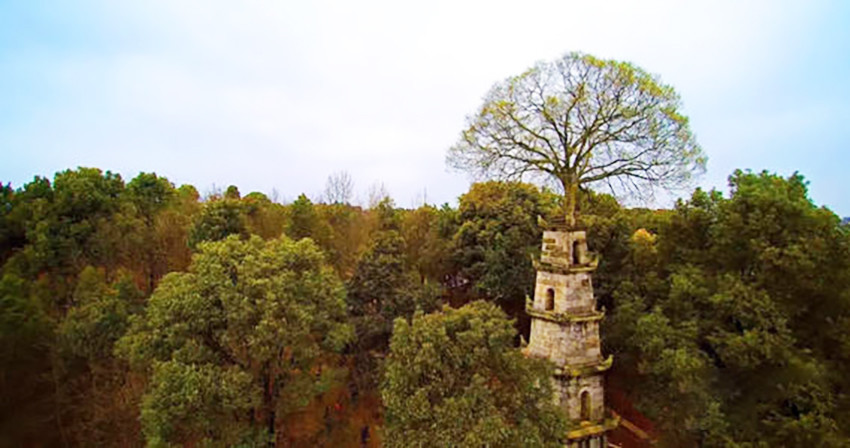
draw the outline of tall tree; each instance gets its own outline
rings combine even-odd
[[[455,447],[563,447],[561,438],[566,428],[562,415],[553,404],[550,377],[552,367],[547,361],[527,358],[514,345],[515,331],[510,320],[494,305],[479,301],[457,309],[446,307],[440,312],[427,315],[417,314],[410,323],[402,318],[396,320],[381,393],[386,407],[386,447],[450,446]]]
[[[354,347],[357,358],[356,379],[367,387],[374,387],[378,368],[374,358],[383,358],[387,351],[394,321],[397,317],[410,318],[417,308],[427,312],[436,308],[436,295],[434,290],[422,286],[405,257],[405,241],[400,232],[400,219],[390,199],[386,199],[377,206],[378,222],[372,237],[371,245],[358,262],[353,275],[346,285],[348,290],[347,303],[357,338]]]
[[[359,207],[338,203],[332,204],[320,204],[316,206],[321,222],[326,224],[326,242],[320,242],[331,263],[343,279],[348,279],[352,274],[360,257],[367,248],[370,241],[371,228],[370,223],[370,216]]]
[[[248,231],[253,234],[256,234],[265,239],[278,238],[283,232],[287,217],[286,214],[286,209],[283,205],[272,202],[264,193],[253,192],[242,198]]]
[[[454,260],[462,277],[469,281],[477,292],[495,301],[506,310],[511,317],[520,319],[521,332],[525,332],[528,322],[524,312],[526,296],[532,294],[535,274],[532,259],[539,249],[542,233],[536,217],[550,215],[552,207],[547,198],[535,186],[528,184],[491,181],[473,185],[459,200],[459,219],[461,223],[454,236]]]
[[[114,259],[115,245],[120,241],[94,238],[98,232],[121,207],[120,197],[124,190],[124,183],[120,176],[109,171],[103,173],[100,169],[80,167],[76,170],[67,170],[55,174],[52,191],[46,179],[37,178],[24,189],[31,192],[23,195],[40,198],[33,204],[28,204],[32,209],[27,226],[27,238],[30,243],[30,256],[36,270],[52,270],[74,275],[87,265],[102,265]]]
[[[247,236],[247,229],[245,217],[243,213],[244,205],[237,199],[225,198],[211,200],[205,203],[203,209],[196,219],[190,232],[189,239],[189,245],[194,248],[200,243],[206,241],[217,241],[223,239],[232,234]]]
[[[106,282],[103,270],[89,266],[82,270],[78,278],[73,297],[74,304],[57,327],[57,344],[60,356],[62,377],[59,386],[59,397],[63,400],[68,441],[75,445],[122,446],[138,444],[142,438],[138,422],[138,408],[142,390],[131,380],[132,375],[127,368],[126,363],[120,362],[113,356],[114,343],[125,333],[130,315],[141,309],[142,295],[127,275],[110,285]]]
[[[438,284],[444,281],[450,270],[451,245],[453,233],[445,235],[441,234],[441,227],[442,211],[431,205],[424,205],[416,209],[408,211],[403,215],[402,226],[402,233],[406,243],[406,251],[407,263],[418,272],[421,282],[430,281]]]
[[[25,225],[22,215],[22,208],[18,206],[22,199],[18,193],[14,190],[10,184],[4,185],[0,182],[0,264],[4,263],[8,257],[10,257],[14,251],[24,246],[26,242]]]
[[[313,203],[305,194],[301,194],[289,207],[290,211],[290,219],[285,232],[288,237],[295,239],[310,238],[318,242],[326,240],[328,230],[320,218]]]
[[[52,381],[49,374],[51,370],[50,348],[53,335],[53,326],[42,302],[30,291],[38,286],[12,273],[4,273],[0,279],[0,446],[38,446],[57,445],[61,442],[54,417],[55,410]]]
[[[143,265],[147,279],[147,291],[152,292],[156,281],[166,272],[167,267],[166,252],[157,239],[156,224],[158,215],[171,204],[176,195],[173,184],[163,177],[158,176],[154,173],[141,173],[127,184],[126,193],[144,224],[141,236]]]
[[[566,218],[574,224],[577,193],[582,186],[603,184],[620,191],[641,192],[644,187],[666,187],[679,185],[705,166],[705,157],[690,131],[687,117],[680,112],[680,98],[671,86],[661,83],[658,78],[629,63],[599,59],[582,53],[570,53],[553,62],[539,63],[522,74],[497,83],[490,91],[476,114],[468,118],[468,126],[457,143],[449,151],[448,162],[455,167],[478,174],[518,180],[528,175],[539,175],[563,188]]]
[[[307,238],[296,242],[286,238],[264,241],[256,235],[245,241],[233,235],[221,241],[201,243],[188,273],[171,273],[162,280],[149,300],[145,315],[132,320],[128,334],[119,341],[119,351],[134,364],[152,371],[152,381],[143,403],[141,418],[145,434],[150,444],[207,442],[215,446],[230,446],[241,442],[265,440],[273,447],[282,437],[282,418],[306,405],[334,371],[321,361],[342,348],[351,339],[351,329],[345,322],[344,289],[314,243]]]

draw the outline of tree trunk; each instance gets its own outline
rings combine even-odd
[[[564,208],[565,220],[568,227],[573,228],[576,224],[576,216],[578,184],[573,181],[571,177],[560,178],[564,189]]]
[[[69,446],[65,432],[64,424],[62,418],[63,409],[62,408],[62,401],[60,397],[61,392],[59,382],[59,374],[57,370],[58,356],[55,349],[51,349],[51,371],[54,389],[54,413],[56,420],[62,446],[67,448]]]
[[[266,415],[266,425],[268,433],[268,448],[274,448],[276,445],[276,436],[275,432],[276,414],[274,395],[275,389],[274,378],[270,375],[267,374],[264,381],[265,389],[263,396],[263,405]]]
[[[276,410],[270,409],[267,418],[267,428],[269,435],[269,445],[268,443],[269,448],[274,448],[276,445],[275,422],[276,418]]]

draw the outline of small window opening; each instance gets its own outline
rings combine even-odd
[[[577,241],[573,241],[572,250],[572,260],[574,265],[578,265],[582,263],[580,263],[581,258],[580,253],[580,245],[579,241],[575,240]]]
[[[554,289],[550,288],[546,290],[546,295],[545,310],[550,311],[554,310],[554,305],[555,293]]]
[[[590,395],[588,391],[583,391],[580,397],[581,405],[581,409],[580,414],[581,420],[590,420],[590,410],[591,406],[590,399]]]

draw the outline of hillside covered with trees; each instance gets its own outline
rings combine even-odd
[[[564,215],[561,197],[528,184],[495,181],[473,184],[454,206],[398,208],[388,197],[367,207],[301,196],[289,204],[278,204],[259,192],[242,196],[236,187],[202,198],[192,185],[177,186],[155,173],[142,173],[128,181],[109,171],[80,167],[18,186],[3,185],[0,200],[0,446],[379,446],[445,445],[470,446],[554,446],[567,423],[546,404],[547,367],[518,355],[527,324],[523,309],[534,282],[533,258],[539,250],[542,220]],[[697,190],[670,210],[625,208],[608,195],[581,192],[574,206],[602,263],[594,279],[599,301],[608,314],[602,334],[605,350],[616,358],[607,383],[612,406],[628,405],[651,421],[661,446],[845,446],[850,435],[850,275],[850,231],[833,212],[811,203],[803,177],[737,171],[729,177],[729,193]]]

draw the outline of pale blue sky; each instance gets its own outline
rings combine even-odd
[[[128,180],[141,171],[154,171],[178,183],[192,183],[202,192],[235,183],[242,192],[278,190],[280,199],[291,199],[303,191],[314,197],[321,192],[329,174],[342,170],[350,172],[361,200],[373,183],[382,181],[401,207],[419,203],[425,191],[429,202],[451,202],[468,188],[467,176],[446,170],[444,155],[491,85],[538,62],[575,50],[630,61],[659,76],[679,91],[692,127],[709,158],[708,171],[698,184],[726,190],[726,178],[735,168],[766,169],[786,175],[799,170],[810,182],[811,197],[843,216],[850,216],[850,147],[850,3],[842,1],[641,1],[387,2],[179,1],[99,1],[53,2],[0,0],[0,180],[18,186],[34,177],[82,165],[118,171]]]

